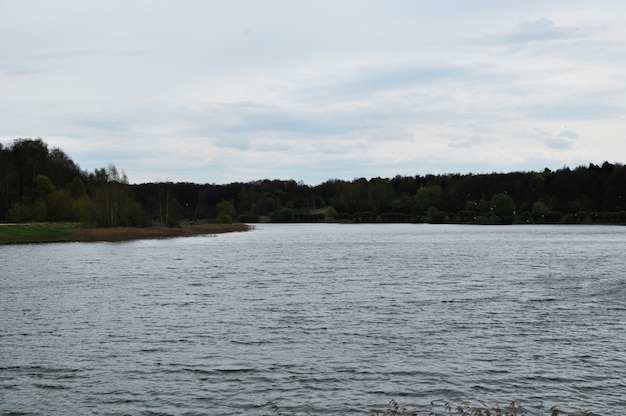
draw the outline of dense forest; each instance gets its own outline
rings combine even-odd
[[[246,183],[233,183],[224,185],[162,182],[130,185],[124,172],[111,165],[89,172],[82,171],[61,149],[50,147],[40,139],[17,139],[7,146],[0,146],[0,222],[53,221],[80,221],[89,226],[146,226],[152,224],[178,225],[182,221],[208,220],[214,222],[308,222],[329,221],[352,222],[407,222],[505,224],[514,223],[626,223],[626,205],[622,197],[626,192],[626,172],[622,164],[605,162],[601,164],[532,172],[398,176],[391,178],[360,178],[349,181],[332,179],[314,187],[291,180],[262,180]]]
[[[82,171],[67,154],[58,148],[50,148],[40,139],[16,139],[11,145],[4,147],[0,142],[0,222],[31,222],[52,221],[81,222],[88,226],[110,227],[115,226],[148,226],[151,221],[133,197],[126,175],[112,165],[98,169],[91,173]]]

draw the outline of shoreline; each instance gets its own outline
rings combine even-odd
[[[254,227],[244,223],[224,224],[197,224],[178,227],[153,226],[144,228],[128,227],[94,228],[82,228],[76,224],[62,223],[32,223],[28,224],[1,224],[11,228],[0,229],[0,245],[49,243],[62,242],[118,242],[151,239],[161,239],[207,235],[213,235],[225,233],[249,231]]]
[[[126,227],[98,228],[77,229],[69,232],[68,237],[68,241],[81,242],[115,242],[150,239],[160,239],[206,235],[210,235],[233,232],[240,232],[247,231],[251,229],[250,225],[239,223],[234,224],[210,224],[192,225],[178,228],[158,226],[142,228]]]

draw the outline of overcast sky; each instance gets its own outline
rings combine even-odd
[[[84,171],[115,164],[134,183],[168,180],[218,184],[265,179],[292,179],[315,185],[327,180],[449,173],[482,173],[554,169],[626,159],[626,1],[528,0],[524,1],[314,0],[134,1],[0,0],[0,142],[7,145],[17,138],[41,138],[51,146],[63,149]]]

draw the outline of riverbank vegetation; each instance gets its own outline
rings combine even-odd
[[[214,224],[208,223],[200,224],[196,223],[177,227],[154,226],[150,227],[109,227],[85,228],[81,223],[59,223],[50,222],[46,223],[24,223],[0,224],[0,244],[38,243],[53,242],[67,242],[124,241],[142,239],[157,239],[219,234],[224,233],[246,231],[250,229],[249,225],[239,223],[231,224]]]
[[[477,406],[465,404],[461,405],[452,405],[446,401],[439,409],[433,401],[427,410],[424,408],[422,414],[417,408],[409,408],[402,406],[394,400],[390,400],[389,409],[381,411],[375,410],[370,411],[370,415],[375,416],[417,416],[421,414],[432,416],[495,416],[526,416],[534,414],[554,416],[564,415],[571,416],[595,416],[593,412],[586,410],[575,412],[561,410],[555,405],[546,410],[543,403],[531,408],[526,408],[520,403],[513,401],[509,404],[502,407],[498,405],[492,406],[483,403]]]
[[[46,223],[0,224],[0,244],[30,243],[31,242],[50,242],[69,241],[69,237],[70,233],[80,227],[80,223],[67,223],[59,222],[57,223]]]
[[[232,232],[238,232],[250,230],[250,226],[240,223],[235,224],[193,224],[180,227],[166,227],[160,226],[143,228],[131,227],[89,228],[76,229],[71,231],[68,236],[68,240],[75,241],[87,242],[96,241],[123,241],[141,239],[157,239],[179,237],[185,237],[203,235],[211,235]]]
[[[177,228],[184,222],[199,221],[224,224],[266,222],[406,222],[496,224],[527,223],[626,224],[626,171],[621,163],[591,164],[579,167],[526,172],[397,176],[393,178],[358,178],[351,181],[332,179],[314,186],[291,180],[262,180],[224,185],[162,182],[130,184],[125,173],[112,165],[89,172],[82,171],[61,149],[50,147],[40,139],[17,139],[6,147],[0,146],[0,222],[79,222],[84,228],[149,227],[156,225]]]
[[[391,400],[387,408],[381,410],[371,409],[368,414],[372,416],[417,416],[421,415],[436,416],[516,416],[542,415],[557,416],[561,415],[574,416],[593,416],[596,414],[589,410],[583,410],[575,412],[562,410],[556,406],[552,406],[548,409],[542,402],[537,406],[527,408],[518,402],[514,401],[507,405],[500,406],[498,405],[492,406],[482,403],[478,406],[465,403],[461,405],[453,405],[447,402],[440,405],[431,402],[430,406],[420,408],[401,406],[396,400]],[[296,415],[293,412],[287,413],[287,410],[282,408],[274,401],[269,401],[263,407],[268,408],[274,415]]]

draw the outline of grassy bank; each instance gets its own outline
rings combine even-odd
[[[20,223],[18,224],[0,224],[0,244],[32,243],[33,242],[54,242],[67,241],[71,232],[81,227],[79,223]]]
[[[83,228],[77,223],[26,223],[24,224],[0,224],[0,244],[38,243],[49,242],[78,241],[83,242],[106,241],[125,241],[143,239],[157,239],[203,235],[215,234],[231,232],[247,231],[251,228],[245,224],[206,224],[188,225],[178,228],[162,227],[158,226],[142,228],[125,227],[105,228]]]

